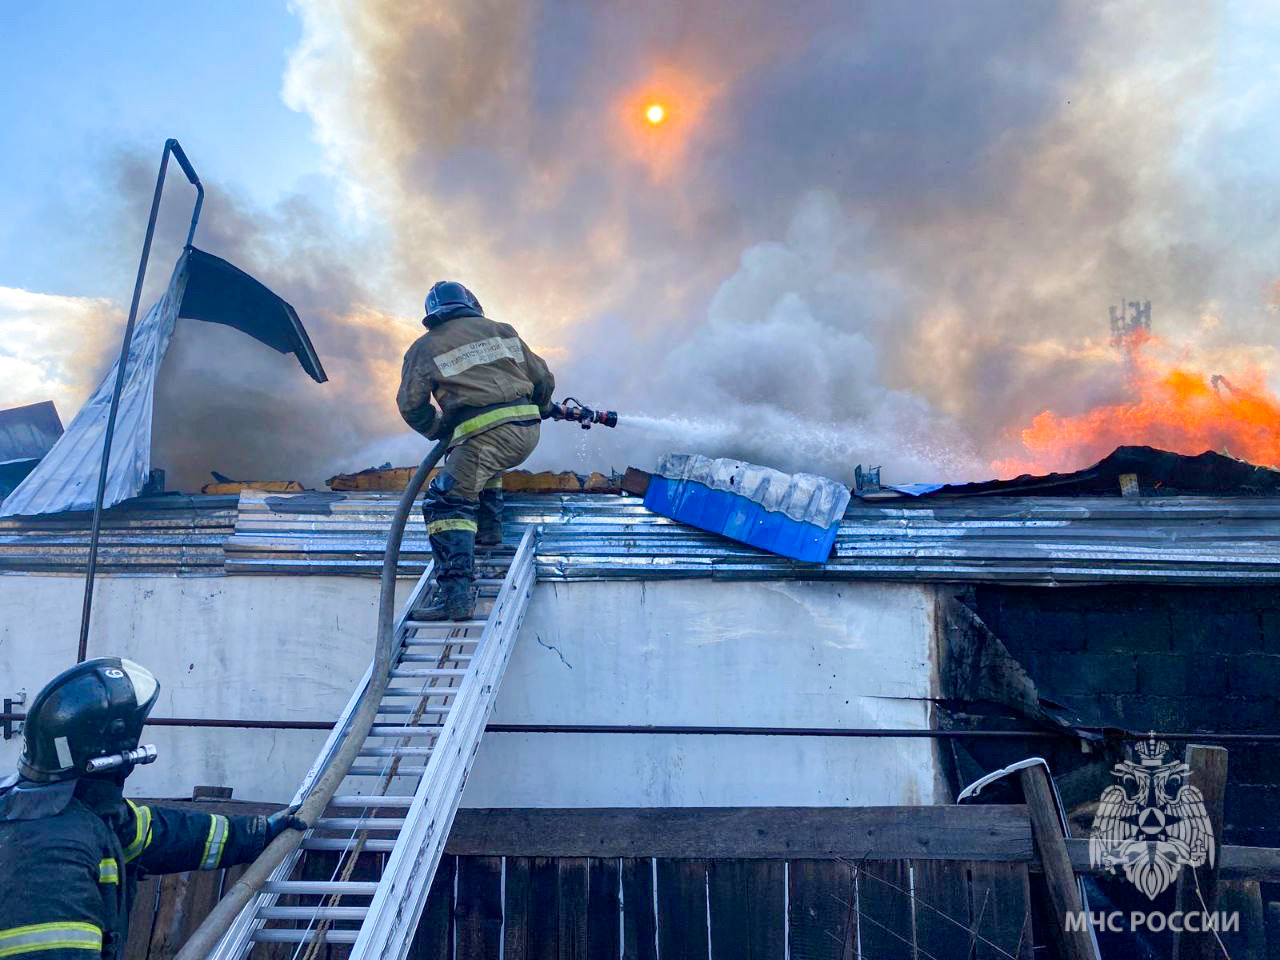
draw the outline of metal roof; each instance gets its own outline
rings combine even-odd
[[[64,431],[54,403],[49,400],[25,406],[0,410],[0,464],[15,461],[37,460],[45,455]]]
[[[537,561],[540,579],[550,580],[687,578],[984,581],[1041,584],[1083,582],[1280,583],[1280,498],[1001,498],[853,503],[844,516],[830,562],[818,565],[795,562],[653,515],[635,498],[610,495],[510,495],[507,500],[508,539],[532,522],[543,526]],[[235,497],[162,497],[136,500],[107,512],[104,527],[104,558],[108,571],[146,573],[375,575],[380,568],[383,540],[397,498],[393,493],[272,494],[251,490]],[[0,521],[0,571],[75,571],[83,564],[89,531],[86,514]],[[414,511],[402,552],[402,574],[417,574],[430,554],[421,515]]]
[[[225,544],[234,531],[237,513],[237,497],[168,496],[135,499],[103,512],[98,572],[151,574],[222,575]],[[32,517],[0,518],[0,573],[83,573],[89,547],[91,513],[75,512]]]

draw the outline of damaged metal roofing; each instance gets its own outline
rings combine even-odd
[[[103,501],[107,507],[138,495],[150,473],[153,412],[156,378],[179,318],[186,317],[232,326],[278,351],[293,353],[307,373],[319,383],[327,378],[294,308],[254,279],[223,260],[188,246],[176,263],[165,291],[137,323],[130,345],[120,398]],[[118,364],[117,360],[66,430],[31,473],[0,504],[0,517],[49,514],[93,508]]]
[[[53,402],[46,401],[0,411],[0,499],[11,492],[30,473],[63,433],[63,427]]]
[[[64,429],[53,401],[46,401],[0,411],[0,464],[16,461],[38,459],[44,456],[62,434]]]
[[[543,527],[537,562],[541,580],[711,578],[930,581],[988,581],[1035,584],[1125,582],[1216,584],[1280,581],[1280,498],[1120,497],[934,499],[852,504],[843,516],[831,560],[823,565],[790,561],[653,515],[634,497],[572,494],[507,496],[507,539],[531,522]],[[333,493],[272,494],[247,490],[238,497],[168,497],[140,499],[108,512],[104,526],[104,560],[108,571],[144,573],[377,575],[385,533],[396,503],[395,494]],[[0,520],[0,573],[35,570],[74,572],[83,562],[89,526],[84,516]],[[402,552],[402,574],[417,574],[430,554],[419,511],[413,512]]]

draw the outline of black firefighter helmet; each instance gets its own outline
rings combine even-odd
[[[95,765],[103,769],[131,769],[134,763],[148,760],[128,755],[136,750],[146,718],[158,697],[159,685],[155,677],[141,665],[127,659],[110,657],[89,659],[59,674],[39,692],[28,711],[23,730],[24,742],[18,765],[20,775],[29,780],[46,783],[71,780],[95,771],[90,761],[107,756],[117,761]],[[154,760],[154,749],[144,748],[150,755]]]
[[[483,309],[474,294],[461,283],[446,280],[435,283],[426,295],[425,306],[424,326],[431,327],[437,322],[447,318],[457,312],[468,311],[483,314]]]

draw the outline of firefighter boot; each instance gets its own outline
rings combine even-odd
[[[475,541],[477,546],[496,546],[501,544],[503,539],[502,529],[503,495],[500,475],[482,490],[479,498],[478,521],[478,530]]]
[[[416,619],[431,621],[453,620],[459,621],[472,619],[475,601],[472,585],[474,577],[474,553],[475,531],[466,529],[451,529],[430,535],[430,540],[437,570],[437,584],[432,603],[416,614]]]

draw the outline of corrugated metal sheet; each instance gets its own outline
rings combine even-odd
[[[508,496],[508,538],[529,522],[544,526],[538,557],[539,577],[549,580],[686,578],[992,581],[1046,584],[1079,582],[1280,583],[1280,499],[1266,498],[1030,498],[854,504],[845,514],[831,561],[820,565],[792,562],[654,515],[632,497],[577,495]],[[165,497],[134,501],[106,513],[103,557],[110,572],[377,575],[395,494],[270,494],[248,491],[233,497]],[[0,521],[0,571],[73,571],[82,567],[87,543],[87,514]],[[402,554],[402,574],[417,575],[429,554],[421,514],[414,511]]]
[[[675,577],[932,580],[991,580],[1033,583],[1128,581],[1223,583],[1265,580],[1280,583],[1280,499],[1167,498],[1137,501],[1121,498],[993,499],[885,505],[853,504],[845,514],[830,562],[819,565],[793,562],[657,517],[628,497],[562,496],[508,497],[508,525],[542,524],[538,563],[540,578],[566,580],[618,577],[654,579]],[[374,573],[380,564],[382,537],[395,503],[391,495],[315,496],[294,506],[287,498],[244,493],[236,533],[227,546],[227,572]],[[402,562],[407,572],[420,569],[428,552],[421,517],[413,516]]]
[[[147,480],[150,466],[155,379],[173,332],[187,274],[185,253],[176,264],[164,293],[137,322],[131,342],[120,397],[104,491],[103,506],[112,506],[138,494]],[[0,504],[0,517],[46,514],[94,507],[111,404],[119,363],[119,357],[41,463]]]
[[[237,497],[204,497],[172,496],[134,500],[103,512],[98,572],[115,573],[157,573],[183,575],[222,575],[225,543],[234,533],[238,509]],[[80,512],[41,516],[0,519],[0,573],[83,573],[89,549],[90,513]]]

